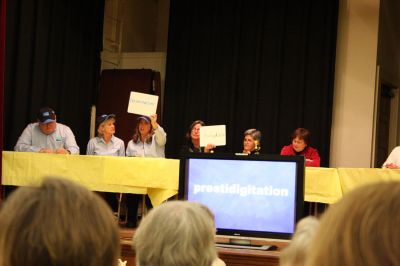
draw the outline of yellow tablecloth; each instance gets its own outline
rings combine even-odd
[[[343,194],[359,186],[370,183],[386,181],[393,180],[400,180],[400,170],[396,169],[364,168],[337,168],[342,188]]]
[[[394,169],[366,168],[315,168],[309,167],[306,168],[305,187],[305,200],[312,202],[333,203],[340,199],[342,195],[360,186],[370,183],[394,180],[400,180],[400,170]]]
[[[155,207],[178,192],[179,168],[179,160],[158,158],[123,157],[76,155],[59,155],[35,153],[3,151],[2,180],[2,185],[29,186],[39,185],[44,176],[57,176],[64,177],[77,182],[94,191],[101,191],[144,194],[148,194]],[[400,180],[400,170],[369,168],[325,168],[307,167],[305,171],[305,201],[326,203],[330,204],[339,200],[343,194],[363,184],[389,180]]]
[[[330,204],[335,202],[342,197],[342,192],[341,185],[337,169],[333,168],[306,167],[305,174],[305,192],[304,199],[305,201],[326,203]]]
[[[159,158],[123,157],[103,156],[75,155],[60,155],[36,153],[3,151],[2,166],[2,185],[31,186],[39,185],[44,176],[54,176],[67,178],[81,184],[91,190],[100,191],[143,194],[148,194],[154,206],[156,206],[170,197],[177,194],[178,190],[179,170],[179,160]]]

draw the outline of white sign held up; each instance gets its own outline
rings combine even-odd
[[[130,95],[128,107],[128,112],[140,115],[144,115],[148,116],[152,115],[156,113],[158,100],[158,96],[149,94],[134,92],[133,90]]]
[[[204,147],[208,144],[213,144],[217,146],[222,146],[226,145],[226,126],[224,125],[216,125],[212,126],[202,126],[200,129],[200,147]]]

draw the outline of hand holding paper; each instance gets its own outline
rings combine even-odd
[[[211,148],[206,146],[208,145],[221,146],[227,145],[226,144],[226,126],[224,125],[217,125],[213,126],[202,126],[200,129],[200,146],[202,147]]]
[[[158,127],[157,118],[157,114],[154,114],[150,116],[150,118],[153,129],[157,129]]]
[[[216,146],[215,145],[210,143],[211,144],[207,144],[204,148],[204,152],[206,153],[213,152],[213,150]]]

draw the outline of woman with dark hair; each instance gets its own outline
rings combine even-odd
[[[297,155],[301,155],[305,156],[306,162],[306,166],[320,167],[320,157],[317,150],[309,146],[310,135],[310,131],[304,128],[297,128],[292,135],[292,144],[283,147],[280,153],[282,155],[287,155],[292,156]]]
[[[206,124],[203,121],[199,120],[195,120],[189,127],[185,135],[185,144],[182,146],[181,150],[181,154],[184,153],[192,152],[197,153],[207,153],[211,152],[215,148],[215,144],[208,144],[204,147],[200,147],[200,128]]]
[[[126,151],[126,156],[149,157],[160,157],[164,158],[165,154],[166,134],[164,130],[157,122],[157,114],[149,116],[142,116],[137,119],[138,120],[132,140],[129,141]]]
[[[133,138],[128,143],[126,151],[126,156],[145,157],[156,157],[165,158],[165,154],[166,134],[164,130],[157,122],[157,114],[149,116],[141,116],[137,118],[137,122]],[[136,217],[138,206],[141,196],[134,194],[128,194],[126,195],[128,211],[128,220],[127,227],[136,227]],[[151,202],[148,196],[146,194],[145,201],[147,208],[152,208]]]
[[[260,144],[261,138],[261,133],[259,130],[255,129],[249,129],[244,132],[243,149],[243,153],[248,154],[257,154],[261,148]]]

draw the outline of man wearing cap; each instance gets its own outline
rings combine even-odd
[[[59,154],[79,154],[79,148],[76,142],[74,134],[68,126],[56,122],[56,115],[53,109],[48,107],[44,107],[39,110],[37,118],[38,122],[29,124],[24,130],[22,134],[19,138],[14,148],[15,151],[30,152],[52,153]]]

